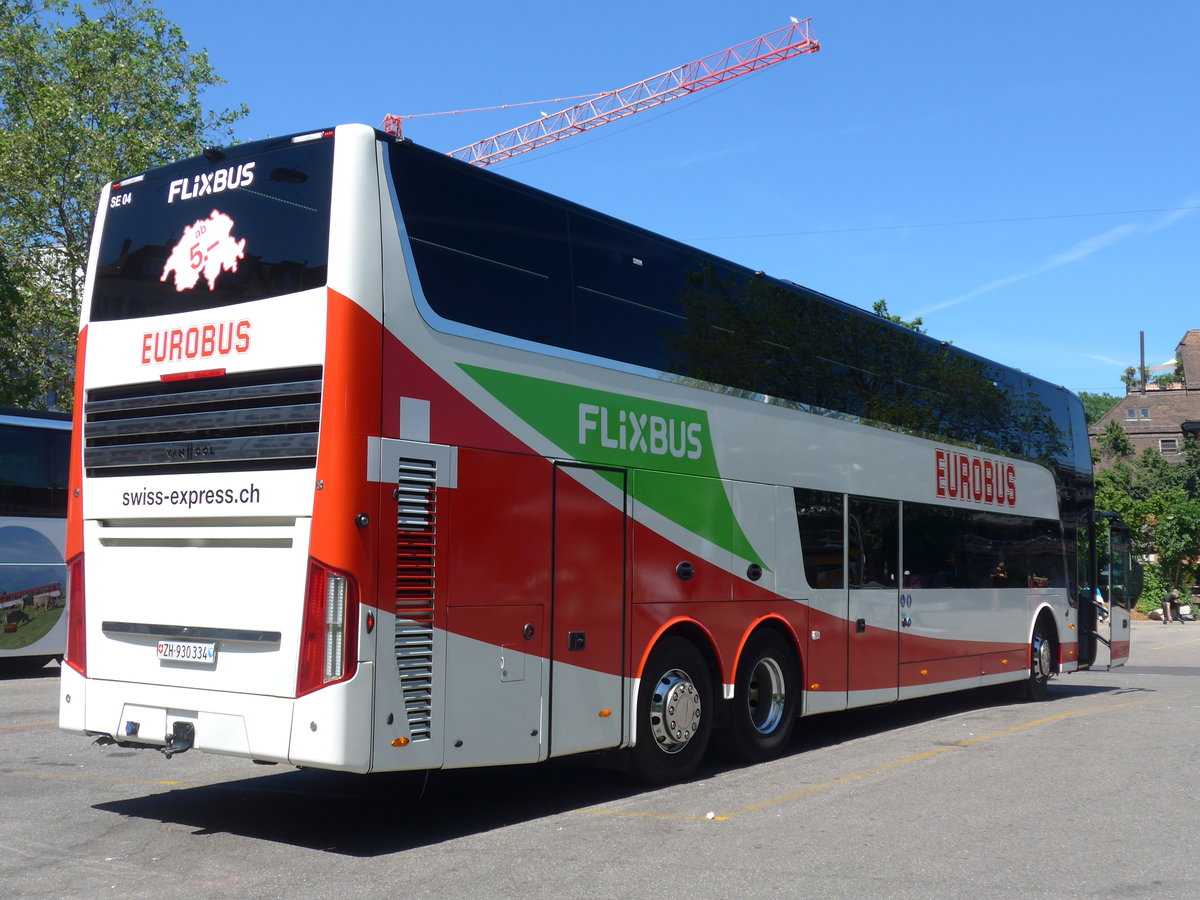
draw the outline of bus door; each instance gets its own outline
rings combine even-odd
[[[1107,609],[1107,616],[1098,626],[1102,642],[1109,647],[1109,668],[1121,666],[1127,662],[1130,650],[1130,612],[1141,594],[1141,567],[1132,555],[1129,531],[1113,518],[1107,530],[1107,545],[1101,547],[1102,561],[1099,584]]]
[[[626,474],[623,470],[561,465],[555,468],[554,501],[552,606],[551,615],[550,757],[618,746],[622,742],[625,615]],[[599,488],[606,496],[619,492],[618,507],[589,487]]]
[[[849,497],[847,507],[847,563],[849,600],[848,671],[849,705],[857,706],[898,700],[899,588],[899,504],[894,501]]]

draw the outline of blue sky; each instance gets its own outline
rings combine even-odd
[[[541,100],[619,88],[788,24],[789,16],[809,18],[823,49],[495,166],[495,171],[744,264],[866,307],[883,297],[894,314],[923,317],[929,334],[1076,390],[1123,394],[1120,373],[1138,362],[1139,331],[1145,331],[1147,364],[1168,361],[1186,330],[1200,327],[1200,109],[1195,45],[1200,32],[1200,6],[1178,0],[974,3],[809,0],[575,3],[514,0],[504,4],[329,2],[246,3],[231,7],[162,0],[158,4],[229,83],[205,94],[209,106],[250,105],[237,137],[248,140],[347,121],[379,125],[387,113],[406,115]],[[446,152],[515,126],[565,104],[410,120],[404,133],[419,143]]]

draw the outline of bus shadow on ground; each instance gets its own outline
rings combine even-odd
[[[955,693],[908,700],[888,705],[869,707],[799,719],[786,755],[791,756],[940,719],[977,711],[981,712],[1013,705],[1026,707],[1031,711],[1074,698],[1105,695],[1112,696],[1128,691],[1118,687],[1054,680],[1048,686],[1044,700],[1034,703],[1015,698],[1012,686],[987,687]]]
[[[631,782],[619,771],[554,760],[547,764],[467,770],[361,775],[319,771],[291,770],[212,785],[178,789],[94,805],[102,811],[194,828],[197,835],[225,833],[366,859],[485,833],[504,827],[612,802],[654,790]],[[972,711],[993,709],[1011,703],[1010,697],[991,688],[800,719],[786,756],[799,756],[810,751]],[[1115,687],[1054,683],[1047,692],[1045,704],[1091,695],[1122,693]],[[735,767],[718,760],[706,760],[693,780],[710,779]]]
[[[623,780],[619,773],[553,762],[547,764],[470,770],[358,775],[331,772],[294,770],[201,787],[182,789],[94,805],[99,810],[195,828],[196,835],[225,833],[350,856],[370,858],[436,844],[628,797],[644,789]]]

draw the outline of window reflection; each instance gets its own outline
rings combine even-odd
[[[497,333],[638,366],[736,394],[782,400],[822,414],[847,416],[917,434],[1043,462],[1059,469],[1060,478],[1072,471],[1091,476],[1085,425],[1069,393],[798,285],[776,280],[414,145],[394,144],[390,153],[394,180],[424,296],[434,311],[446,319]]]
[[[981,510],[963,509],[919,503],[905,503],[903,513],[904,533],[903,562],[908,586],[929,588],[1046,587],[1067,587],[1065,547],[1059,522]]]
[[[820,589],[840,589],[845,586],[844,567],[844,553],[843,498],[840,494],[796,488],[795,495],[798,524],[806,578],[810,587]]]
[[[861,589],[896,589],[899,585],[897,575],[899,571],[899,545],[898,534],[899,506],[896,502],[850,498],[848,506],[849,563],[850,587]]]

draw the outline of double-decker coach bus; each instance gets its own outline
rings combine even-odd
[[[70,626],[60,708],[63,729],[173,754],[191,747],[263,761],[361,772],[524,763],[592,751],[621,750],[635,773],[652,782],[687,776],[710,746],[751,762],[780,752],[800,716],[1004,682],[1041,694],[1049,676],[1095,665],[1101,643],[1116,664],[1128,655],[1128,610],[1112,603],[1112,633],[1100,634],[1093,602],[1097,572],[1090,458],[1082,406],[1070,393],[791,283],[772,278],[360,125],[225,148],[109,185],[100,199],[81,326],[69,534]]]
[[[0,630],[0,666],[10,659],[41,663],[64,654],[67,622],[62,616],[66,598],[66,568],[64,562],[71,421],[67,413],[6,408],[0,408]]]

